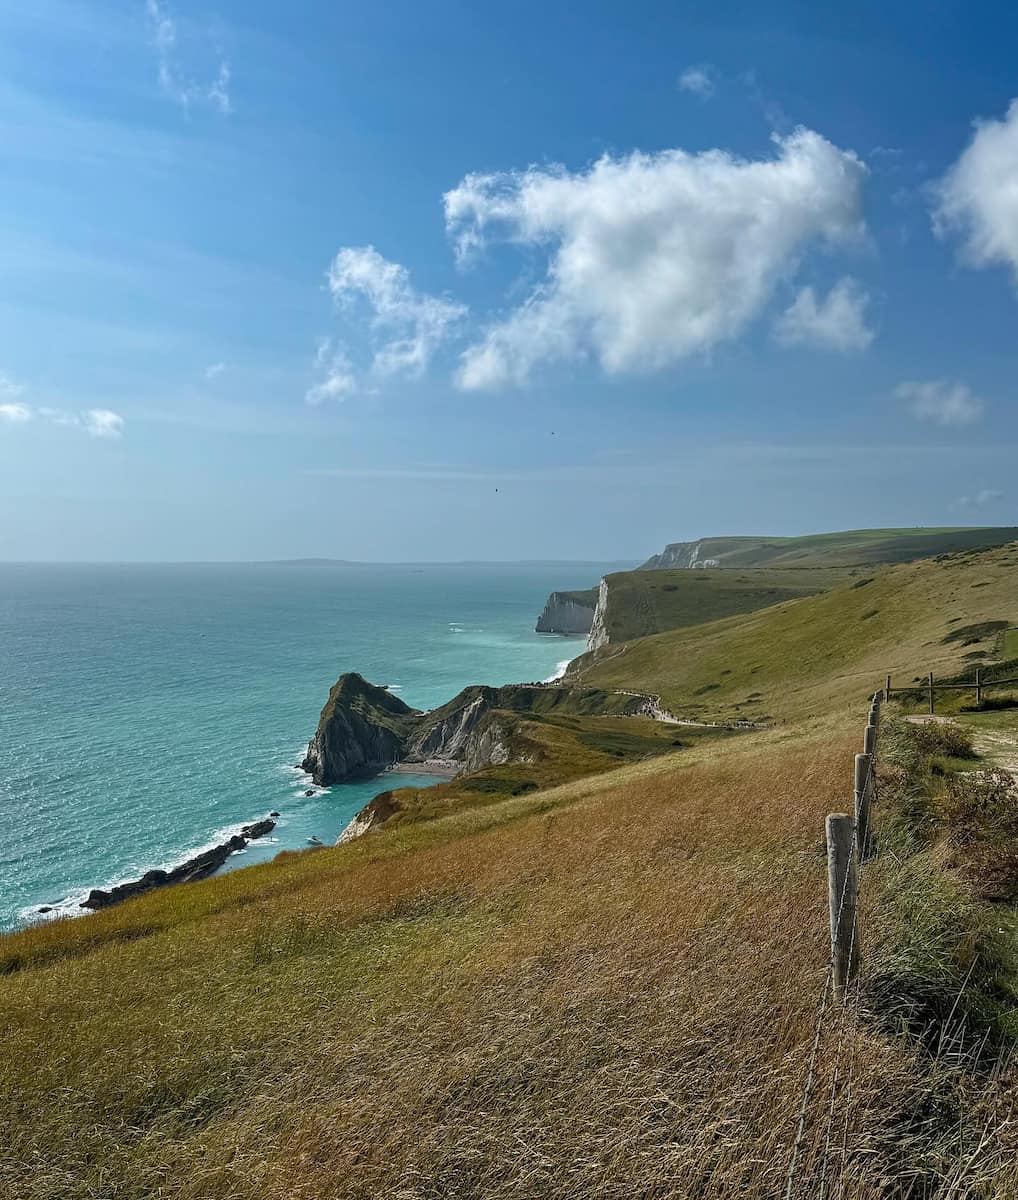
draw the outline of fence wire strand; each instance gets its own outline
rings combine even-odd
[[[856,1039],[852,1037],[847,1071],[842,1071],[845,1061],[844,1039],[851,987],[854,982],[857,998],[860,990],[859,973],[857,968],[845,986],[832,1032],[837,1052],[833,1070],[827,1115],[819,1194],[821,1200],[826,1200],[836,1102],[839,1091],[850,1100],[856,1059]],[[803,1085],[802,1100],[787,1173],[784,1200],[793,1200],[798,1170],[808,1121],[809,1102],[812,1094],[834,974],[835,946],[833,936],[829,959],[820,990],[813,1038]],[[872,812],[877,802],[876,753],[871,758],[865,787],[866,803],[864,810],[866,821],[864,841],[860,846],[858,822],[854,823],[849,858],[859,866],[873,853]],[[847,871],[838,901],[833,930],[840,930],[851,871]],[[843,1185],[848,1158],[849,1112],[847,1105],[842,1136],[841,1172]],[[848,960],[851,965],[855,953],[859,905],[855,905],[849,939]]]

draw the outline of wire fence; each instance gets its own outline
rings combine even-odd
[[[810,1103],[816,1086],[818,1061],[825,1033],[839,1048],[832,1074],[826,1113],[819,1181],[810,1193],[823,1199],[827,1195],[829,1166],[837,1153],[835,1134],[839,1095],[843,1096],[845,1117],[841,1138],[841,1167],[843,1173],[848,1157],[848,1129],[851,1093],[855,1063],[855,1040],[849,1053],[845,1055],[845,1033],[852,999],[858,994],[860,954],[858,903],[860,870],[873,853],[872,811],[877,801],[877,749],[883,694],[877,691],[872,698],[861,754],[856,756],[854,784],[854,814],[830,813],[826,821],[829,909],[831,938],[828,964],[819,990],[813,1039],[807,1063],[797,1124],[789,1159],[784,1200],[795,1198],[803,1164],[803,1148],[809,1126]]]

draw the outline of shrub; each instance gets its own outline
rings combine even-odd
[[[925,758],[946,757],[962,759],[972,759],[976,757],[971,731],[953,722],[932,722],[906,723],[906,735],[911,742],[918,754]]]

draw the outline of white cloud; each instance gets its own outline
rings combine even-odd
[[[331,340],[327,339],[319,344],[314,364],[321,374],[319,382],[309,388],[305,395],[307,403],[317,405],[330,400],[340,400],[357,391],[357,382],[353,367],[343,348],[334,346]]]
[[[774,336],[779,343],[786,346],[806,345],[846,352],[866,349],[871,343],[875,335],[865,322],[869,297],[856,281],[845,276],[833,286],[826,298],[819,299],[812,286],[801,289],[792,304],[775,322]]]
[[[214,379],[221,375],[226,369],[225,363],[221,362],[217,362],[208,366],[205,370],[205,377],[210,380]]]
[[[969,265],[980,267],[1001,264],[1010,267],[1018,284],[1018,100],[1012,100],[1004,119],[977,122],[971,142],[935,189],[934,228],[941,237],[956,231],[963,238],[962,257]]]
[[[328,269],[328,287],[340,308],[349,310],[359,301],[365,304],[370,314],[372,345],[371,372],[378,377],[401,375],[416,377],[424,372],[438,348],[450,337],[466,314],[465,306],[451,300],[419,291],[412,286],[407,269],[400,264],[387,260],[372,246],[342,248]],[[351,377],[350,363],[344,354],[337,361],[334,357],[330,368],[336,394],[352,390],[345,381]]]
[[[115,412],[105,409],[90,409],[83,412],[80,419],[85,432],[94,437],[105,438],[118,438],[122,436],[125,423],[124,418]]]
[[[803,249],[814,239],[845,240],[862,234],[861,191],[866,168],[853,153],[841,150],[815,132],[800,128],[787,137],[775,137],[776,154],[767,160],[748,161],[717,150],[691,155],[680,150],[602,158],[585,171],[572,173],[561,167],[532,167],[523,172],[468,176],[445,196],[446,221],[460,261],[467,261],[495,233],[514,243],[547,249],[548,274],[520,306],[487,329],[482,340],[464,353],[458,382],[467,389],[524,382],[538,363],[594,355],[607,373],[658,368],[736,336],[764,309],[779,281],[793,273]]]
[[[0,422],[4,423],[17,424],[29,421],[32,416],[32,411],[28,406],[21,403],[2,403],[0,407]]]
[[[972,392],[967,385],[943,380],[921,382],[903,382],[894,389],[894,397],[907,403],[913,416],[945,427],[969,425],[979,420],[984,410],[984,401]]]
[[[973,496],[961,496],[956,502],[956,508],[982,508],[1002,498],[1005,494],[1000,489],[980,489]]]
[[[23,386],[17,383],[4,374],[0,373],[0,396],[9,397],[15,397],[21,395],[25,390]]]
[[[709,63],[690,67],[683,71],[679,78],[678,83],[679,88],[704,100],[709,99],[716,91],[717,79],[715,70]]]
[[[197,104],[208,104],[225,115],[233,111],[229,88],[231,77],[230,65],[224,60],[220,59],[215,77],[209,82],[199,82],[182,71],[178,63],[178,42],[177,27],[168,10],[159,0],[146,0],[146,8],[152,27],[152,44],[157,53],[159,82],[165,94],[186,110]]]

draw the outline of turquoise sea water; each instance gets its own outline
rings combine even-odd
[[[43,904],[71,912],[91,886],[110,886],[156,866],[171,866],[274,808],[282,813],[274,836],[229,859],[234,868],[305,845],[311,835],[331,843],[358,808],[391,783],[385,779],[338,786],[305,797],[310,780],[297,767],[332,682],[344,671],[357,670],[373,682],[390,684],[409,704],[426,709],[447,700],[468,683],[496,684],[549,678],[583,643],[535,634],[532,627],[549,591],[591,586],[615,564],[553,564],[388,566],[320,565],[0,565],[0,929],[22,925]],[[400,783],[437,782],[402,775]]]

